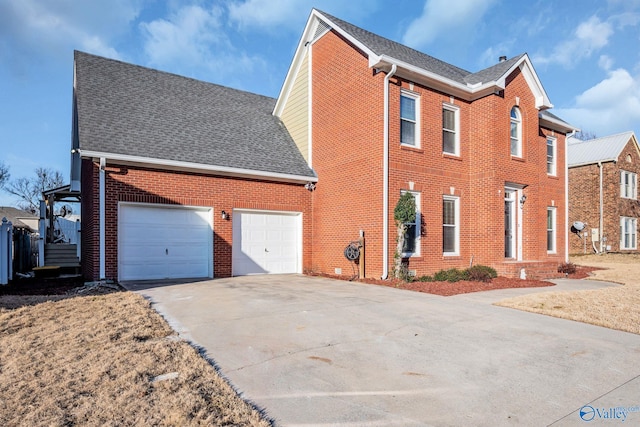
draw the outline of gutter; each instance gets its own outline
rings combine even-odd
[[[388,277],[389,247],[388,249],[389,219],[389,83],[390,79],[395,73],[397,69],[396,65],[392,64],[391,71],[385,75],[384,82],[384,130],[383,137],[384,141],[383,156],[383,252],[383,273],[381,279],[385,281]]]
[[[603,167],[602,162],[598,162],[599,172],[599,237],[599,253],[603,253],[603,241],[602,241],[604,233],[603,232]]]

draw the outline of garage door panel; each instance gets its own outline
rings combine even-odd
[[[119,280],[146,280],[150,279],[212,277],[213,250],[212,252],[213,238],[211,223],[211,210],[207,208],[192,208],[161,205],[156,206],[121,204],[119,212],[119,228],[118,232],[119,246]]]
[[[232,263],[234,275],[273,273],[295,273],[300,272],[301,225],[301,217],[299,213],[264,212],[234,212],[233,221],[233,256]]]

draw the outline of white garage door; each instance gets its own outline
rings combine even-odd
[[[297,213],[265,212],[253,212],[233,211],[233,251],[232,265],[233,275],[301,273],[301,252],[302,248],[301,231],[301,214]]]
[[[213,277],[212,213],[210,208],[169,207],[165,205],[144,205],[120,204],[119,209],[118,232],[118,271],[120,280],[140,280]]]

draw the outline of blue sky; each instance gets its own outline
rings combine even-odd
[[[312,6],[380,35],[405,44],[470,71],[477,71],[495,63],[502,54],[511,57],[525,52],[529,54],[541,81],[555,107],[552,111],[574,125],[600,136],[631,130],[640,136],[640,0],[567,0],[563,1],[461,0],[207,0],[0,0],[0,160],[10,167],[11,178],[30,177],[37,166],[56,168],[68,177],[71,128],[73,49],[79,50],[269,96],[277,97]],[[16,200],[0,190],[0,205],[12,205]]]

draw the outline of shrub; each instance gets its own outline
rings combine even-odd
[[[490,282],[492,279],[497,277],[497,273],[496,270],[490,267],[481,265],[475,265],[466,270],[467,274],[468,280],[484,282]]]
[[[434,280],[432,276],[425,275],[420,277],[417,280],[421,282],[433,282]]]
[[[441,281],[456,282],[462,280],[466,280],[467,276],[466,271],[460,270],[456,268],[452,268],[447,270],[442,270],[436,273],[435,273],[433,277],[434,281]]]
[[[569,263],[564,263],[558,266],[558,272],[561,273],[568,274],[572,274],[576,272],[576,268],[575,264],[568,262]]]

